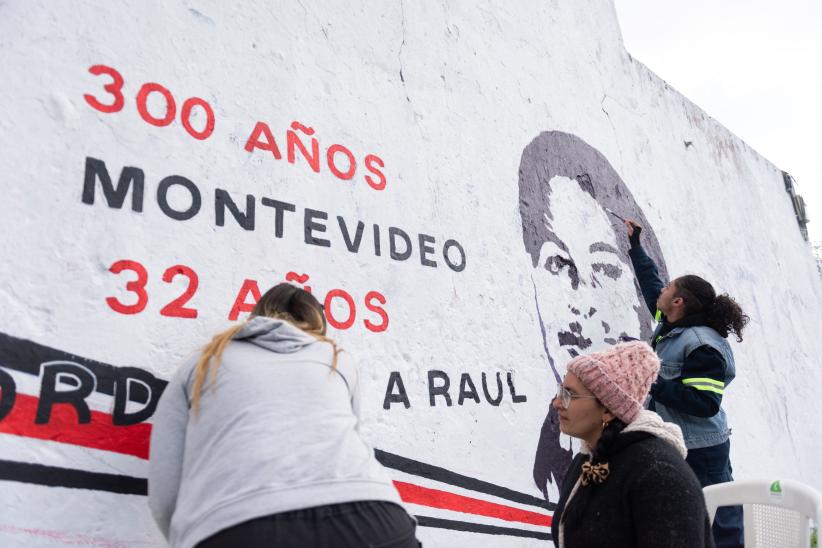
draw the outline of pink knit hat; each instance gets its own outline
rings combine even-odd
[[[607,409],[626,424],[631,423],[638,415],[660,368],[659,359],[649,345],[640,341],[632,341],[612,346],[604,351],[581,355],[571,360],[567,366],[567,371],[577,376],[585,387],[589,389]]]

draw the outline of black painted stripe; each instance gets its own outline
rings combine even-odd
[[[549,533],[512,528],[495,526],[461,521],[443,519],[424,516],[415,516],[418,522],[419,526],[453,530],[493,535],[502,535],[519,537],[532,538],[543,540],[552,540],[551,534]]]
[[[440,467],[421,462],[377,449],[375,449],[375,455],[378,461],[386,467],[421,477],[463,488],[519,503],[539,507],[552,511],[556,508],[556,504],[548,502],[540,498],[457,473]]]
[[[142,495],[147,495],[147,479],[121,475],[101,473],[22,462],[0,460],[0,480],[28,483],[53,487],[61,487],[104,491],[121,494]]]
[[[27,340],[0,333],[0,363],[3,367],[34,375],[39,375],[41,364],[48,361],[70,361],[78,363],[90,369],[97,377],[97,392],[113,395],[115,371],[138,368],[120,368],[52,348]],[[374,454],[384,466],[417,476],[482,493],[519,503],[553,511],[557,506],[540,498],[451,471],[440,467],[376,449]],[[65,486],[135,494],[146,493],[145,479],[46,467],[41,467],[45,470],[68,470],[72,472],[65,481],[76,481],[80,483]],[[166,381],[149,374],[154,389],[160,394],[166,386]],[[28,473],[31,478],[49,478],[52,474],[48,472]],[[146,399],[135,393],[129,395],[129,399],[146,404]],[[4,470],[0,470],[0,479],[15,480]],[[62,485],[58,483],[48,483],[43,480],[29,482],[47,485]],[[75,474],[84,474],[93,479],[81,479]],[[19,463],[15,463],[20,466],[41,466]],[[142,487],[138,486],[133,482],[142,482]],[[111,478],[121,478],[128,481],[115,480]],[[100,487],[90,487],[86,485],[99,485]]]
[[[114,384],[117,371],[139,370],[143,372],[141,379],[147,382],[160,395],[167,384],[165,380],[158,378],[144,369],[133,367],[119,367],[80,356],[36,343],[26,339],[17,338],[4,333],[0,333],[0,366],[9,369],[36,376],[40,375],[42,363],[53,361],[66,361],[79,364],[90,370],[96,378],[96,391],[108,395],[114,395]],[[132,391],[129,395],[129,400],[144,404],[148,402],[146,394],[142,394],[138,391]]]
[[[73,488],[143,496],[147,495],[147,479],[113,474],[99,473],[45,465],[4,460],[0,460],[0,481],[11,481],[53,487]],[[494,535],[502,535],[551,540],[551,534],[527,530],[422,516],[415,516],[420,526]]]

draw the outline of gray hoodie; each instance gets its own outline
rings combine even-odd
[[[173,547],[191,547],[219,531],[254,518],[308,507],[364,500],[380,500],[402,504],[392,482],[358,432],[358,373],[344,351],[338,355],[337,369],[331,370],[333,348],[282,320],[258,317],[251,319],[226,348],[212,389],[210,379],[203,390],[197,417],[191,410],[191,391],[197,355],[186,362],[173,377],[162,396],[153,420],[149,474],[149,505],[160,528]]]

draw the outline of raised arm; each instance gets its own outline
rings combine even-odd
[[[650,312],[653,316],[657,311],[656,301],[659,295],[666,284],[660,277],[656,266],[651,257],[647,255],[640,242],[640,235],[643,228],[629,218],[625,222],[631,247],[629,253],[643,297]]]

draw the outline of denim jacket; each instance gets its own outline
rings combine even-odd
[[[706,345],[718,351],[724,359],[726,366],[723,390],[735,378],[735,365],[732,351],[726,339],[720,336],[714,329],[704,326],[674,328],[656,341],[656,350],[661,362],[659,376],[664,379],[673,380],[681,378],[684,359],[695,349]],[[697,449],[716,445],[726,442],[730,433],[725,412],[721,407],[718,413],[711,417],[699,417],[681,412],[654,401],[655,411],[666,421],[672,422],[680,426],[688,449]],[[663,324],[659,324],[654,336],[657,337]]]

